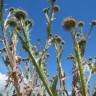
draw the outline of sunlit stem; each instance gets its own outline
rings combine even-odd
[[[78,67],[80,76],[79,80],[80,78],[80,85],[82,96],[87,96],[86,93],[86,87],[84,77],[84,72],[83,67],[81,54],[78,43],[77,42],[75,39],[75,30],[73,28],[71,31],[71,35],[73,40],[74,48],[75,53],[77,62],[78,63]]]
[[[37,63],[32,53],[30,46],[27,44],[26,43],[23,39],[19,34],[17,31],[17,34],[21,41],[23,45],[27,45],[25,46],[26,48],[25,49],[28,53],[32,61],[34,66],[35,66],[37,72],[43,83],[46,89],[50,96],[54,96],[53,95],[51,91],[48,86],[47,81],[46,83],[46,78],[44,77],[42,69],[41,70]],[[30,44],[29,40],[27,40],[29,44]],[[24,34],[25,34],[25,33],[24,32]],[[27,36],[26,35],[26,37],[27,37]]]

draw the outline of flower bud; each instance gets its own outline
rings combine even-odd
[[[32,25],[32,20],[30,19],[26,19],[25,22],[25,26],[29,25],[30,28]]]
[[[55,0],[49,0],[53,3],[55,3],[57,1]]]
[[[14,13],[15,8],[11,7],[10,9],[9,7],[9,11],[11,14]]]
[[[92,26],[96,26],[96,20],[92,20],[91,23]]]
[[[63,39],[59,36],[57,35],[56,35],[53,37],[55,41],[63,45],[64,43]]]
[[[48,13],[49,9],[50,8],[44,8],[43,11],[44,13]]]
[[[57,5],[56,4],[53,8],[54,12],[58,12],[60,9],[61,8]]]
[[[80,21],[76,24],[80,27],[83,27],[84,23],[83,21]]]

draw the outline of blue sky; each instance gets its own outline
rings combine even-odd
[[[64,69],[67,76],[68,76],[67,81],[68,89],[70,89],[71,80],[72,70],[72,62],[68,60],[67,59],[68,54],[72,53],[73,47],[72,48],[72,43],[70,33],[63,30],[62,25],[61,27],[63,19],[68,16],[74,16],[78,19],[76,20],[84,20],[86,24],[85,25],[84,29],[85,33],[88,31],[89,26],[89,22],[91,22],[91,20],[96,19],[96,0],[57,0],[57,4],[60,5],[61,8],[60,12],[57,13],[56,18],[56,19],[53,24],[53,29],[52,29],[54,34],[58,34],[63,38],[65,42],[63,55],[62,58],[62,65]],[[36,39],[38,39],[40,37],[43,44],[44,44],[45,39],[46,35],[46,21],[43,12],[43,8],[47,7],[48,5],[48,0],[5,0],[5,9],[8,9],[10,7],[17,7],[25,9],[28,13],[29,18],[32,18],[33,22],[32,35],[31,33],[32,41],[35,45],[36,43]],[[94,30],[91,35],[88,42],[86,50],[85,57],[89,57],[91,56],[95,57],[96,55],[96,50],[95,52],[96,47],[95,46],[96,40],[95,36],[96,32],[94,31],[96,30],[94,27]],[[54,59],[55,54],[54,50],[51,48],[50,47],[49,52],[52,54],[51,59],[47,60],[49,61],[47,67],[48,65],[49,73],[51,76],[51,77],[55,74],[56,68],[56,64],[55,57]],[[0,64],[0,72],[5,73],[6,70],[4,66],[2,71],[2,64]],[[5,13],[6,15],[6,10]]]

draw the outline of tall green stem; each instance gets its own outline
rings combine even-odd
[[[74,44],[74,49],[76,57],[77,62],[80,75],[80,79],[79,77],[80,81],[80,87],[82,95],[83,96],[87,96],[86,93],[86,86],[84,80],[84,73],[82,61],[82,58],[79,46],[77,42],[74,37],[75,37],[75,31],[72,31],[71,33]]]
[[[25,46],[26,48],[25,49],[28,53],[31,59],[33,64],[35,67],[38,74],[44,85],[46,89],[50,96],[54,96],[53,95],[50,89],[51,88],[49,88],[45,78],[43,74],[42,69],[41,70],[37,63],[31,51],[30,44],[29,40],[28,40],[27,35],[26,37],[27,40],[25,40],[29,43],[26,44],[26,43],[23,39],[18,33],[17,31],[17,34],[21,41],[23,45],[27,45]],[[26,35],[25,33],[24,34]]]

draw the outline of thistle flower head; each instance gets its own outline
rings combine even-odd
[[[53,3],[55,3],[57,1],[55,0],[49,0]]]
[[[84,23],[83,21],[80,21],[76,24],[80,27],[83,27]]]
[[[92,26],[96,26],[96,20],[92,20],[91,23]]]
[[[30,28],[32,25],[32,20],[30,19],[26,19],[25,22],[25,26],[29,25]]]
[[[11,14],[14,13],[15,9],[16,8],[12,7],[8,9],[10,10],[9,11]]]
[[[54,12],[58,12],[60,9],[61,8],[57,5],[56,4],[53,8]]]
[[[64,44],[64,42],[60,36],[56,35],[53,37],[55,41],[59,43]]]
[[[17,26],[17,22],[15,17],[13,17],[7,21],[7,25],[12,27],[16,27]]]
[[[55,35],[54,37],[54,41],[55,40],[59,42],[61,42],[61,37],[57,35]]]
[[[49,9],[49,6],[48,8],[44,8],[43,11],[44,13],[48,13]]]
[[[64,29],[69,30],[75,27],[77,22],[76,23],[76,19],[73,17],[67,17],[66,19],[65,17],[63,24],[63,28],[66,28]]]
[[[17,9],[15,12],[14,16],[15,14],[15,16],[18,20],[25,19],[27,15],[28,14],[24,11],[20,9]]]
[[[64,40],[63,41],[62,39],[61,44],[64,45]]]

